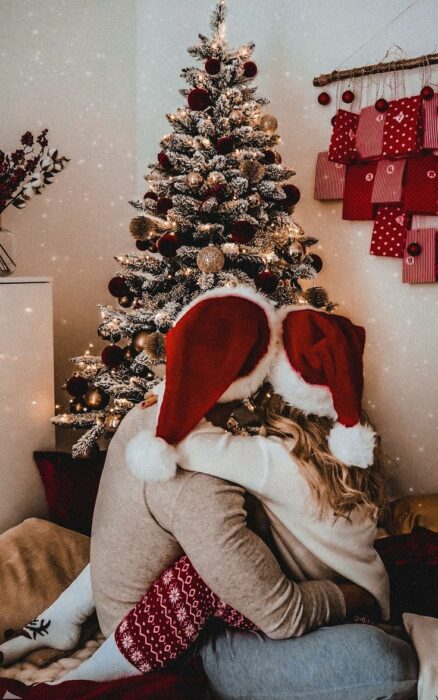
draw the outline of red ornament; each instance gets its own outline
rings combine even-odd
[[[157,213],[161,215],[166,215],[169,209],[171,209],[173,205],[172,200],[171,198],[165,197],[160,197],[157,201]]]
[[[255,234],[255,228],[253,224],[243,219],[234,221],[232,227],[231,235],[233,242],[243,244],[249,243],[253,238]]]
[[[243,64],[243,72],[245,77],[248,78],[252,78],[257,74],[258,68],[257,70],[257,65],[252,61],[248,61]]]
[[[101,355],[102,362],[110,369],[115,368],[122,364],[124,357],[123,350],[120,346],[116,345],[109,345],[102,350]]]
[[[276,274],[269,270],[265,270],[256,274],[255,279],[255,283],[257,288],[267,293],[271,293],[275,291],[275,290],[278,285],[279,279]]]
[[[265,164],[271,164],[275,163],[276,159],[276,155],[274,151],[270,150],[268,150],[264,152],[264,157],[263,159]]]
[[[171,168],[171,163],[165,151],[162,151],[158,154],[157,159],[159,164],[162,168],[167,170]]]
[[[434,95],[434,91],[432,87],[430,86],[424,86],[421,91],[420,93],[421,97],[425,100],[430,100],[432,99]]]
[[[280,201],[288,208],[292,207],[296,205],[300,199],[300,192],[299,188],[294,185],[290,184],[283,185],[283,190],[286,196],[286,199]]]
[[[379,113],[383,113],[386,112],[389,107],[389,104],[387,100],[383,98],[379,98],[375,103],[375,108]]]
[[[217,138],[216,145],[216,149],[221,155],[226,155],[232,152],[234,148],[234,143],[232,138],[227,136]]]
[[[311,258],[311,265],[315,270],[318,274],[322,269],[323,265],[323,262],[319,255],[312,253],[308,256]]]
[[[177,235],[174,233],[167,233],[160,237],[157,243],[157,248],[159,253],[165,257],[175,257],[179,246],[179,241]]]
[[[149,242],[144,240],[136,240],[136,246],[138,250],[143,251],[147,251],[149,248]]]
[[[342,101],[345,103],[349,104],[353,102],[355,98],[355,97],[354,93],[350,90],[347,90],[343,92],[342,97]]]
[[[115,297],[120,297],[131,293],[131,292],[124,278],[119,276],[115,276],[109,281],[108,285],[108,289],[111,295]]]
[[[420,244],[416,242],[413,242],[408,245],[407,250],[408,254],[413,257],[420,255],[422,248]]]
[[[85,394],[88,389],[88,384],[87,380],[83,377],[79,375],[74,375],[66,381],[66,389],[70,395],[77,398],[81,397]]]
[[[144,199],[151,199],[156,201],[158,199],[157,194],[151,191],[149,191],[144,194]]]
[[[221,68],[221,63],[219,59],[211,58],[210,58],[206,60],[205,65],[205,71],[210,75],[216,75],[220,72]]]
[[[210,96],[207,90],[203,88],[195,88],[190,91],[188,98],[188,103],[191,110],[198,111],[202,111],[210,106]]]
[[[319,104],[323,106],[327,106],[331,101],[331,99],[330,95],[326,92],[321,92],[318,96],[318,100]]]

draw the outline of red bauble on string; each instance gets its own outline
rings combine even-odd
[[[115,368],[122,364],[124,357],[123,350],[120,346],[116,345],[109,345],[102,350],[101,355],[102,362],[110,369]]]
[[[342,101],[345,103],[349,104],[353,102],[355,98],[355,97],[354,93],[350,90],[347,90],[343,92],[342,97]]]
[[[195,88],[190,91],[188,98],[188,103],[191,110],[196,111],[202,111],[210,106],[210,96],[207,90],[203,88]]]
[[[321,271],[323,266],[323,262],[320,256],[316,254],[312,253],[308,256],[311,258],[311,265],[318,274]]]
[[[158,239],[157,246],[158,252],[165,257],[175,257],[179,246],[179,241],[178,236],[174,233],[166,233]]]
[[[155,201],[158,199],[157,194],[151,191],[149,191],[144,194],[144,199],[148,199],[155,200]]]
[[[160,197],[157,201],[157,213],[161,215],[166,215],[169,209],[171,209],[173,205],[172,200],[171,198],[165,197]]]
[[[207,74],[212,75],[216,75],[220,72],[221,68],[221,63],[219,59],[212,58],[208,58],[210,59],[207,59],[204,66],[207,73]]]
[[[331,101],[331,99],[330,95],[326,92],[321,92],[318,96],[318,100],[319,104],[323,106],[327,106]]]
[[[131,293],[129,288],[124,278],[119,276],[115,276],[109,281],[108,285],[108,289],[111,295],[115,297],[120,297]]]
[[[217,138],[216,145],[216,150],[222,155],[226,155],[232,152],[234,148],[234,143],[232,138],[227,136]]]
[[[278,285],[279,279],[276,274],[269,270],[264,270],[258,273],[257,273],[254,280],[257,288],[267,293],[271,293],[274,292]]]
[[[162,168],[167,170],[171,168],[171,163],[165,151],[162,151],[158,154],[157,159],[159,164]]]
[[[66,382],[66,388],[69,394],[74,397],[81,397],[85,394],[88,389],[88,381],[83,377],[79,375],[72,375]]]
[[[255,233],[255,226],[251,223],[243,219],[234,221],[232,227],[231,235],[233,242],[243,244],[249,243],[254,237]]]
[[[268,150],[264,152],[263,160],[265,164],[274,164],[276,160],[276,157],[275,152],[271,150]]]
[[[383,113],[387,111],[389,107],[389,104],[387,100],[383,98],[379,98],[375,103],[375,108],[379,113]]]
[[[407,250],[408,254],[413,257],[420,255],[422,248],[420,244],[416,242],[413,242],[408,245]]]
[[[434,95],[434,91],[432,87],[430,86],[424,86],[421,91],[420,93],[421,97],[425,100],[430,100],[432,99]]]
[[[143,252],[148,250],[149,248],[149,242],[145,240],[136,240],[136,245],[137,249]]]
[[[282,188],[287,198],[279,201],[288,208],[292,207],[296,205],[300,199],[300,192],[299,188],[294,185],[290,184],[286,184]]]
[[[257,65],[252,61],[248,61],[243,64],[243,72],[245,77],[248,78],[253,78],[257,74],[258,68],[257,70]]]

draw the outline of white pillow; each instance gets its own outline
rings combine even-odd
[[[405,628],[409,635],[417,653],[419,660],[419,676],[417,690],[418,696],[418,700],[435,700],[438,696],[438,618],[422,616],[411,613],[403,613],[403,620]]]

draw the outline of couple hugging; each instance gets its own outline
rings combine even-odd
[[[128,413],[110,445],[94,513],[90,564],[50,608],[39,617],[51,620],[50,631],[43,641],[30,639],[26,632],[0,647],[6,665],[41,645],[70,650],[77,643],[82,623],[95,609],[107,640],[90,659],[62,679],[106,680],[147,673],[200,654],[215,698],[375,699],[413,697],[417,674],[415,653],[407,643],[388,635],[372,623],[389,618],[389,583],[383,564],[373,546],[378,516],[384,500],[384,478],[376,456],[377,438],[370,424],[361,417],[365,331],[344,317],[301,306],[276,309],[259,293],[244,287],[224,288],[204,293],[185,308],[166,338],[166,378],[146,400]],[[233,409],[243,399],[254,396],[264,426],[258,435],[235,435],[225,429]],[[371,624],[353,624],[357,614]]]

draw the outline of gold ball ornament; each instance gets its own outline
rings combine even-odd
[[[274,133],[278,126],[278,122],[275,116],[267,114],[262,116],[260,122],[260,126],[262,130],[268,133]]]
[[[119,305],[124,308],[128,308],[132,305],[133,301],[133,296],[131,295],[125,295],[121,297],[118,300]]]
[[[210,245],[198,253],[197,258],[197,265],[200,270],[205,273],[216,273],[223,269],[225,257],[222,251],[218,248],[216,246]]]
[[[207,176],[206,180],[206,184],[210,187],[221,184],[225,184],[226,183],[226,179],[224,175],[220,172],[218,171],[213,171]]]
[[[241,125],[244,119],[244,115],[242,111],[238,109],[234,109],[230,112],[229,117],[230,121],[235,125]]]
[[[303,255],[305,252],[304,246],[298,241],[292,241],[289,246],[288,249],[288,253],[291,255]]]
[[[107,432],[111,433],[115,433],[120,424],[122,419],[122,415],[113,413],[111,413],[106,416],[104,423],[104,427]]]
[[[104,408],[107,404],[109,400],[108,396],[101,391],[97,388],[93,388],[88,391],[84,396],[84,400],[87,407],[96,410]]]
[[[147,341],[144,348],[147,353],[151,357],[156,360],[164,360],[166,356],[165,341],[165,335],[158,331],[152,333],[148,335]]]
[[[143,216],[137,216],[132,219],[129,226],[130,232],[135,240],[145,240],[148,236],[148,234],[156,232],[156,225],[149,219]]]
[[[187,174],[186,178],[187,184],[190,188],[195,190],[200,188],[202,185],[204,181],[204,179],[200,173],[196,172],[191,172]]]
[[[150,333],[146,331],[137,331],[133,336],[131,342],[135,352],[139,353],[146,349],[148,340]]]
[[[239,169],[242,175],[252,183],[257,183],[261,181],[264,175],[266,170],[264,165],[255,160],[245,160],[240,164]]]

